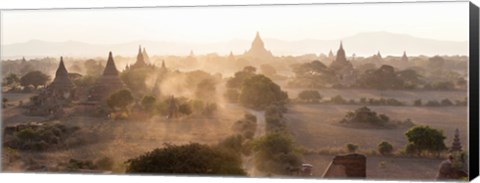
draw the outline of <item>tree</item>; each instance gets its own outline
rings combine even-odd
[[[216,90],[215,84],[216,85],[215,81],[213,79],[207,78],[209,79],[204,79],[197,84],[195,92],[195,96],[199,99],[208,100],[206,101],[213,100]]]
[[[155,106],[156,100],[156,98],[152,96],[144,96],[142,99],[141,103],[144,110],[149,111],[147,112],[152,112]]]
[[[126,89],[122,89],[110,95],[107,99],[107,104],[111,109],[119,108],[123,110],[125,110],[127,106],[131,104],[134,100],[134,99],[130,91]]]
[[[314,90],[304,90],[298,94],[298,96],[301,100],[309,102],[318,102],[322,97],[318,91]]]
[[[227,88],[236,89],[240,89],[245,79],[255,76],[255,72],[256,70],[255,68],[251,66],[247,66],[241,71],[235,73],[234,76],[227,81],[226,86]]]
[[[224,149],[209,146],[196,143],[192,143],[184,145],[179,145],[165,144],[165,148],[158,149],[158,148],[132,159],[130,159],[126,162],[127,166],[126,173],[153,173],[186,174],[199,174],[222,175],[246,175],[245,171],[241,168],[241,160],[240,155]]]
[[[90,76],[100,76],[102,73],[104,69],[104,66],[102,66],[101,62],[98,62],[92,59],[90,59],[84,62],[84,66],[86,70],[86,74]]]
[[[5,84],[8,85],[14,85],[20,82],[20,78],[15,74],[14,73],[10,73],[9,75],[5,77]]]
[[[273,132],[275,133],[270,133],[255,140],[253,146],[253,150],[256,152],[255,157],[255,162],[258,169],[262,171],[276,173],[281,174],[286,173],[285,170],[286,167],[297,167],[301,164],[301,160],[294,142],[290,136],[285,133]]]
[[[358,145],[352,144],[347,144],[347,146],[346,146],[349,153],[356,153],[354,152],[358,149]]]
[[[381,142],[378,146],[378,151],[383,155],[391,154],[393,151],[393,146],[389,143],[385,141]]]
[[[263,109],[268,106],[275,103],[281,102],[285,102],[288,98],[287,92],[282,91],[280,87],[267,77],[263,75],[256,75],[249,78],[244,81],[241,92],[239,98],[241,104],[247,107],[259,109]]]
[[[408,153],[412,153],[411,154],[415,153],[420,156],[423,154],[428,153],[434,154],[438,156],[440,152],[441,152],[447,149],[444,143],[444,139],[446,138],[441,130],[434,129],[427,126],[415,126],[408,130],[405,134],[409,143],[406,148]]]
[[[36,90],[38,86],[42,85],[46,85],[49,80],[50,80],[50,76],[49,76],[45,74],[40,71],[33,71],[29,72],[21,77],[20,82],[22,86],[26,87],[30,85],[33,85]]]

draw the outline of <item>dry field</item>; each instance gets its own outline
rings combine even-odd
[[[407,140],[403,134],[408,130],[404,128],[392,129],[359,129],[344,127],[337,125],[338,121],[342,119],[346,113],[360,107],[356,105],[335,105],[314,104],[310,105],[290,105],[288,113],[285,115],[288,120],[288,127],[293,134],[297,143],[307,149],[316,151],[345,149],[346,144],[350,143],[359,145],[359,152],[370,152],[377,149],[377,145],[382,141],[387,141],[394,146],[394,150],[398,150],[406,146]],[[467,107],[415,107],[407,106],[403,107],[385,106],[368,106],[374,111],[385,114],[393,119],[402,120],[409,118],[413,120],[415,124],[422,125],[428,125],[434,128],[441,129],[446,137],[445,142],[447,146],[451,145],[455,129],[457,127],[460,131],[460,138],[465,150],[467,147]],[[367,155],[367,179],[393,179],[416,180],[430,180],[434,179],[440,163],[441,159],[404,158],[392,157],[371,156]],[[314,154],[305,156],[305,162],[310,163],[315,166],[314,176],[321,176],[334,156]],[[381,168],[380,164],[386,165]]]
[[[23,162],[29,162],[34,164],[45,165],[53,171],[58,164],[68,162],[70,158],[82,160],[90,160],[94,161],[104,157],[110,157],[115,161],[114,173],[121,173],[124,168],[122,164],[129,159],[137,156],[153,149],[162,147],[164,143],[179,144],[184,144],[192,142],[196,142],[204,144],[213,144],[218,142],[233,133],[231,127],[234,122],[243,117],[244,111],[240,108],[219,107],[218,115],[211,117],[207,117],[196,115],[174,119],[167,119],[164,117],[156,116],[149,120],[141,121],[136,121],[108,120],[86,116],[72,116],[60,121],[51,121],[69,125],[82,127],[77,136],[83,145],[73,146],[67,149],[53,150],[45,152],[25,153],[19,152]],[[26,167],[23,163],[17,163],[9,167],[3,167],[5,171],[24,172]],[[3,119],[3,125],[17,124],[17,121],[7,120]]]

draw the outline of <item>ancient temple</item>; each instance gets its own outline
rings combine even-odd
[[[109,52],[109,56],[104,71],[102,75],[97,82],[96,85],[91,92],[88,100],[92,100],[96,101],[104,99],[109,95],[114,92],[125,87],[125,85],[121,79],[120,79],[118,70],[116,68],[115,63],[113,59],[112,52]]]
[[[129,66],[129,69],[138,69],[147,67],[147,62],[145,61],[144,52],[143,53],[140,45],[139,48],[136,61],[133,65]]]
[[[252,43],[251,46],[250,50],[246,51],[244,55],[245,56],[253,58],[262,59],[268,59],[273,57],[272,53],[269,51],[265,49],[264,44],[259,34],[259,32],[257,32],[255,38]]]
[[[147,53],[145,48],[143,48],[143,52],[142,53],[145,64],[147,65],[151,64],[150,59]]]
[[[406,54],[406,50],[405,52],[404,50],[403,55],[401,59],[402,62],[408,62],[408,58]]]
[[[66,69],[63,60],[61,56],[59,65],[55,74],[55,77],[52,83],[49,85],[36,96],[32,97],[30,102],[28,113],[31,115],[48,116],[50,115],[54,117],[63,117],[64,113],[63,107],[70,102],[75,99],[75,89],[74,85],[69,78],[68,73]]]
[[[61,57],[60,60],[60,62],[56,72],[55,77],[53,81],[48,88],[50,90],[55,93],[61,93],[61,95],[65,95],[65,97],[69,97],[70,96],[66,96],[71,94],[73,88],[73,84],[68,75],[68,71],[67,71],[63,61],[63,57]]]
[[[333,50],[330,50],[328,56],[328,60],[330,61],[334,61],[335,59],[335,57],[332,51]]]
[[[333,70],[335,73],[339,84],[346,86],[352,85],[355,81],[355,76],[353,66],[347,59],[346,56],[345,51],[344,51],[342,42],[341,42],[334,61],[330,64],[329,68]]]
[[[457,128],[455,131],[453,142],[450,150],[452,151],[450,152],[461,151],[462,151],[462,148],[459,136],[459,131]]]

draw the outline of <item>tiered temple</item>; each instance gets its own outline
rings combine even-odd
[[[459,131],[460,130],[456,129],[452,145],[451,150],[453,152],[458,151],[462,151],[462,148],[459,136]]]
[[[338,79],[340,85],[348,86],[354,83],[355,82],[355,78],[353,66],[347,59],[346,56],[345,51],[344,51],[342,42],[341,41],[339,49],[337,52],[335,60],[331,63],[329,67],[333,70],[335,71],[337,79]]]
[[[136,62],[128,68],[133,69],[138,69],[147,67],[147,64],[145,60],[144,53],[144,51],[143,53],[140,45],[139,48],[136,61]],[[147,52],[144,49],[145,53]]]
[[[259,34],[259,32],[257,32],[254,40],[251,45],[251,47],[244,55],[249,57],[263,59],[267,58],[272,58],[273,56],[271,52],[265,49],[264,44]]]
[[[98,80],[96,85],[91,93],[89,100],[93,100],[96,101],[104,99],[111,93],[116,91],[125,87],[125,85],[121,79],[120,79],[118,70],[117,70],[113,59],[112,52],[109,52],[109,55],[106,66],[102,75]]]

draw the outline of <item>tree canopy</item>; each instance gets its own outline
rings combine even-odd
[[[165,144],[165,148],[158,148],[132,159],[128,160],[126,172],[129,173],[162,173],[185,174],[235,175],[246,175],[245,171],[241,168],[241,160],[240,155],[221,148],[212,147],[196,143],[191,143],[184,145],[179,145]]]
[[[40,71],[31,71],[21,77],[20,82],[22,86],[26,87],[30,85],[33,85],[36,89],[38,86],[45,85],[46,85],[49,80],[50,80],[50,76],[47,75]]]
[[[447,149],[444,143],[445,136],[444,136],[442,131],[432,128],[428,126],[415,126],[408,130],[405,134],[409,142],[406,148],[407,153],[420,155],[428,153],[439,155],[439,153]]]
[[[127,106],[131,104],[134,100],[134,99],[131,92],[130,91],[126,89],[122,89],[110,95],[107,99],[107,103],[109,107],[113,109],[118,108],[125,110]]]
[[[280,103],[285,102],[288,98],[287,93],[281,90],[280,86],[276,84],[271,80],[267,77],[263,75],[256,75],[246,79],[243,83],[241,91],[239,98],[241,104],[245,106],[250,108],[263,109],[268,106],[275,103]]]

